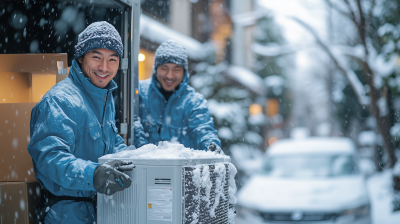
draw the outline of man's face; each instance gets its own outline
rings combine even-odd
[[[182,66],[172,63],[164,63],[166,64],[159,65],[156,70],[157,74],[157,79],[160,83],[163,89],[167,91],[172,91],[182,82],[184,75],[184,69]]]
[[[119,56],[116,52],[106,49],[100,48],[92,50],[87,53],[82,57],[78,59],[82,66],[82,71],[86,77],[90,79],[92,84],[99,88],[105,88],[109,82],[114,78],[117,73],[119,66]]]

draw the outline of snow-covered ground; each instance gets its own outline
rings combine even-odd
[[[383,172],[376,174],[372,176],[368,179],[368,189],[371,201],[372,211],[373,224],[396,224],[400,223],[400,211],[392,212],[392,193],[391,170],[387,170]]]

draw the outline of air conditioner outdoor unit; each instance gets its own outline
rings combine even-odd
[[[99,158],[99,163],[115,160],[131,161],[137,166],[131,171],[125,173],[132,178],[132,186],[127,189],[110,196],[98,193],[97,214],[97,224],[166,224],[171,223],[178,224],[217,224],[234,223],[235,212],[233,207],[236,202],[236,187],[234,177],[237,171],[235,167],[231,164],[228,156],[220,155],[210,152],[200,151],[184,148],[183,145],[166,142],[160,142],[159,146],[147,145],[135,150],[125,151]]]

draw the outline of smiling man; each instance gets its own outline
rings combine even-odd
[[[192,87],[188,85],[189,79],[188,63],[186,50],[182,45],[172,39],[161,44],[156,51],[152,78],[140,82],[140,116],[142,124],[147,137],[144,139],[150,143],[157,144],[161,141],[177,141],[185,146],[199,150],[208,150],[220,152],[220,141],[214,128],[213,121],[207,106],[207,102],[202,95],[196,92]]]
[[[78,59],[78,61],[81,65],[81,69],[85,76],[90,79],[91,83],[95,86],[99,88],[105,88],[110,81],[114,78],[117,73],[119,64],[119,56],[116,52],[106,49],[101,48],[92,50],[87,53]]]
[[[118,133],[115,123],[115,108],[112,93],[118,86],[112,79],[116,76],[123,51],[121,38],[115,28],[107,22],[95,22],[87,27],[79,36],[74,58],[68,77],[50,89],[42,99],[33,109],[31,115],[31,139],[28,150],[32,158],[36,178],[42,186],[41,198],[36,210],[37,223],[58,223],[91,224],[96,222],[94,197],[96,192],[110,195],[123,190],[131,185],[131,179],[123,171],[133,170],[133,164],[120,161],[113,161],[103,164],[97,163],[99,157],[126,149],[127,147]]]

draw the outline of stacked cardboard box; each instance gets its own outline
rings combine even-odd
[[[0,205],[0,223],[35,224],[35,213],[34,209],[39,200],[40,196],[40,184],[36,181],[29,181],[27,182],[0,182],[0,193],[2,197]]]
[[[40,194],[40,185],[35,179],[31,156],[27,149],[30,139],[30,120],[31,110],[49,89],[67,76],[67,54],[2,54],[0,57],[0,199],[0,223],[15,223],[20,224],[34,223],[34,208],[38,201]]]

